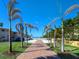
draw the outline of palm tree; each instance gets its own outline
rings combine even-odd
[[[24,28],[22,22],[23,22],[21,17],[19,15],[20,19],[20,23],[18,23],[16,24],[16,28],[19,33],[21,37],[21,44],[22,42],[21,47],[23,47],[23,34]]]
[[[54,49],[56,46],[56,27],[55,22],[61,17],[57,17],[53,19],[49,24],[49,25],[54,24],[55,29],[54,32],[54,43],[53,41],[54,45]]]
[[[55,23],[59,18],[60,17],[56,17],[53,21],[52,19],[52,23],[53,23],[55,28],[54,33],[54,49],[56,46],[56,34],[57,32]]]
[[[71,19],[68,19],[64,20],[64,27],[65,35],[65,39],[69,39],[67,38],[71,39],[75,39],[76,38],[74,37],[79,38],[75,36],[78,36],[73,33],[78,33],[79,25],[79,20],[78,22],[79,18],[77,13],[77,16]]]
[[[65,29],[64,33],[65,31],[65,36],[69,34],[72,40],[73,38],[74,40],[74,35],[75,23],[73,22],[76,22],[72,19],[67,19],[69,20],[65,20],[64,23],[64,31]]]
[[[11,33],[11,20],[17,19],[19,15],[15,13],[20,12],[20,10],[16,8],[15,9],[15,4],[17,4],[16,0],[10,0],[8,4],[8,13],[9,17],[10,27],[9,38],[10,48],[10,52],[12,52],[12,46]]]
[[[31,29],[36,29],[37,30],[39,29],[35,26],[34,25],[25,23],[26,31],[26,35],[27,35],[27,27],[31,28],[30,29],[30,33],[31,33]],[[27,46],[28,44],[28,38],[27,40]],[[27,37],[27,36],[26,36],[26,37]]]
[[[63,20],[64,16],[65,16],[73,11],[74,9],[79,8],[79,5],[77,4],[72,5],[70,8],[68,8],[62,17],[62,35],[61,48],[61,52],[64,52],[64,31],[63,24]]]
[[[44,31],[45,32],[47,33],[48,40],[50,44],[50,48],[51,46],[51,42],[49,30],[51,30],[50,25],[51,24],[49,24],[45,26]]]
[[[27,42],[27,47],[28,45],[28,36],[27,27],[26,23],[24,23],[25,27],[25,35]]]
[[[23,39],[24,35],[24,27],[22,23],[23,21],[21,17],[20,24],[20,30],[21,38],[22,48],[23,46],[23,42],[24,40],[23,41],[24,37]]]
[[[54,33],[54,49],[56,46],[56,36],[57,30],[55,28]]]

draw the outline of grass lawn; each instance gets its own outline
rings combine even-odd
[[[60,52],[60,47],[58,48],[53,48],[52,46],[52,50],[56,52],[57,54],[58,52],[58,56],[62,59],[78,59],[79,57],[79,48],[77,47],[72,46],[68,45],[65,45],[64,50],[65,48],[65,52],[63,53]]]
[[[65,50],[67,51],[68,50],[72,53],[78,56],[79,56],[79,48],[74,46],[65,45]]]
[[[0,42],[0,59],[17,59],[15,58],[27,48],[21,48],[21,42],[14,42],[12,43],[13,47],[12,46],[14,53],[15,54],[10,55],[8,54],[9,48],[9,43],[7,42]],[[26,43],[24,43],[24,46],[26,46]],[[29,43],[29,45],[30,45],[30,44]]]

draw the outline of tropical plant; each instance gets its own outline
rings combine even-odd
[[[10,25],[10,30],[9,35],[9,39],[10,47],[9,45],[10,49],[10,52],[12,52],[12,45],[11,32],[11,21],[18,18],[20,16],[16,13],[19,12],[20,12],[20,10],[16,8],[15,9],[15,4],[17,4],[16,0],[10,0],[8,3],[8,12]]]
[[[73,11],[74,9],[79,8],[79,5],[77,4],[75,4],[73,5],[67,9],[62,17],[62,35],[61,48],[61,52],[64,52],[64,31],[63,24],[63,20],[64,16],[65,16]]]
[[[26,31],[25,32],[26,32],[26,38],[28,38],[28,35],[27,35],[27,27],[29,27],[30,28],[30,33],[31,33],[31,29],[35,29],[38,30],[38,28],[35,26],[31,24],[27,24],[27,23],[25,23]],[[27,39],[27,45],[28,45],[28,39]],[[32,35],[32,34],[31,35]]]
[[[71,19],[65,20],[63,25],[64,27],[64,31],[65,35],[64,33],[65,39],[67,39],[69,38],[65,37],[69,35],[71,37],[69,39],[73,39],[74,35],[74,27],[75,23],[74,25],[74,20]]]
[[[24,31],[24,27],[22,23],[22,18],[20,16],[20,23],[18,23],[16,24],[16,28],[19,33],[21,37],[20,36],[21,40],[21,44],[22,42],[21,47],[23,47],[23,41],[24,37],[23,39],[24,35],[23,33]]]
[[[76,32],[78,35],[79,25],[78,27],[79,23],[78,13],[77,16],[71,19],[68,19],[64,20],[64,29],[65,35],[65,39],[68,39],[73,40],[77,38],[75,38],[75,34]],[[76,36],[78,39],[77,35]]]
[[[53,41],[54,45],[53,43],[55,49],[56,45],[56,34],[57,32],[55,22],[61,17],[57,17],[53,19],[51,23],[52,24],[53,24],[55,29],[54,32],[54,43]]]
[[[55,28],[54,33],[54,43],[53,41],[54,45],[54,49],[56,46],[56,36],[57,30]]]
[[[51,29],[50,24],[49,24],[45,26],[44,31],[45,32],[46,32],[48,40],[47,38],[48,42],[49,41],[50,44],[50,48],[52,44],[52,40],[50,36],[51,33],[50,32]]]

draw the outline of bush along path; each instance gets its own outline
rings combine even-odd
[[[32,43],[32,45],[28,48],[25,50],[25,52],[18,56],[16,59],[60,59],[55,52],[52,52],[49,47],[40,40],[38,40],[34,43]]]

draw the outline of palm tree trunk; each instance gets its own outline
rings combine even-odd
[[[21,33],[21,44],[22,46],[21,47],[23,48],[23,30]]]
[[[54,43],[53,41],[54,45],[54,49],[56,46],[56,29],[54,32]]]
[[[27,30],[27,26],[26,29],[26,35],[27,45],[28,47],[28,37]]]
[[[50,43],[50,47],[52,47],[52,40],[50,35],[51,35],[49,32],[49,37]]]
[[[9,19],[10,23],[10,27],[9,38],[9,51],[12,52],[12,45],[11,34],[11,18]]]
[[[64,52],[64,34],[63,23],[63,18],[62,20],[62,35],[61,46],[61,52]]]
[[[32,36],[31,30],[32,31],[30,27],[30,35]]]
[[[49,37],[49,33],[47,31],[48,37],[47,41],[48,39],[48,43],[50,43]]]
[[[28,38],[26,39],[27,41],[27,47],[28,45]]]

